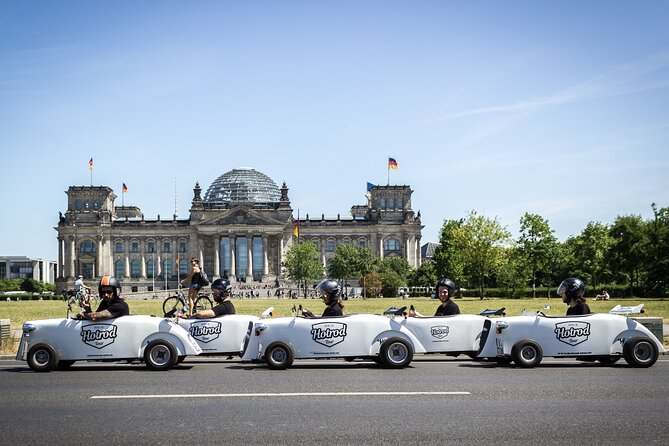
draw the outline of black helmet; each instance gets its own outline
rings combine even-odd
[[[232,288],[230,281],[226,279],[221,278],[214,280],[211,286],[212,291],[216,290],[220,291],[223,296],[226,297],[230,296]]]
[[[121,285],[119,281],[113,276],[103,276],[99,282],[98,289],[98,293],[101,299],[103,297],[102,288],[105,287],[114,287],[114,299],[118,299],[120,297],[121,289]]]
[[[449,298],[453,297],[456,289],[456,287],[455,283],[451,280],[447,278],[441,278],[437,283],[435,287],[435,292],[438,298],[438,289],[443,286],[447,287],[449,292]]]
[[[582,300],[584,295],[585,289],[585,284],[580,278],[571,277],[562,281],[557,290],[557,294],[560,295],[564,294],[568,300],[566,302],[576,299]]]
[[[316,285],[315,289],[321,293],[328,296],[328,300],[327,304],[333,304],[339,300],[339,296],[341,292],[341,288],[340,284],[336,281],[331,279],[325,279]]]

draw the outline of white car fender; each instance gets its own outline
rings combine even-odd
[[[426,349],[416,337],[409,330],[393,321],[391,321],[391,329],[390,329],[378,334],[370,347],[370,355],[374,356],[379,354],[381,344],[390,338],[397,337],[401,338],[409,342],[413,347],[415,353],[422,354],[426,353]]]
[[[177,351],[177,356],[183,356],[198,355],[203,352],[200,347],[187,331],[173,323],[169,322],[170,326],[169,331],[161,331],[153,333],[145,338],[141,344],[138,357],[143,357],[145,349],[152,341],[159,340],[163,340],[171,343]]]

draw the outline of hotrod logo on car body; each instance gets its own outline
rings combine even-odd
[[[200,321],[191,323],[189,330],[192,337],[199,341],[203,343],[207,343],[212,341],[218,338],[222,331],[222,327],[220,322],[212,321]]]
[[[101,349],[113,343],[117,336],[117,326],[110,324],[89,324],[91,325],[82,326],[81,331],[81,336],[84,343],[97,349]]]
[[[449,335],[449,326],[434,326],[430,328],[430,334],[434,337],[438,339],[442,339]]]
[[[327,347],[332,347],[344,341],[346,335],[347,325],[343,323],[329,322],[325,322],[323,323],[313,324],[311,331],[312,339],[316,342]]]
[[[575,346],[584,342],[587,340],[590,334],[590,323],[570,321],[571,322],[566,322],[556,323],[554,331],[558,340],[569,345]]]

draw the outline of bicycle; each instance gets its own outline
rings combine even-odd
[[[72,305],[77,305],[82,310],[86,305],[93,306],[98,300],[98,295],[91,295],[90,288],[82,288],[75,293],[73,290],[69,290],[63,293],[67,301],[67,316],[69,319],[69,316],[72,311]]]
[[[184,308],[188,308],[187,294],[185,296],[182,287],[179,283],[177,294],[165,298],[162,306],[165,317],[169,317],[173,316],[179,312],[184,313]],[[212,302],[207,293],[198,293],[198,294],[195,300],[195,311],[199,311],[213,308]]]

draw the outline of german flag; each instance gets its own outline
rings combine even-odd
[[[122,192],[128,192],[128,189],[125,183],[122,183]]]
[[[89,163],[89,168],[91,172],[93,169],[93,158],[90,158]]]
[[[399,169],[398,165],[395,159],[393,158],[389,158],[388,161],[388,169],[392,169],[395,170]]]

